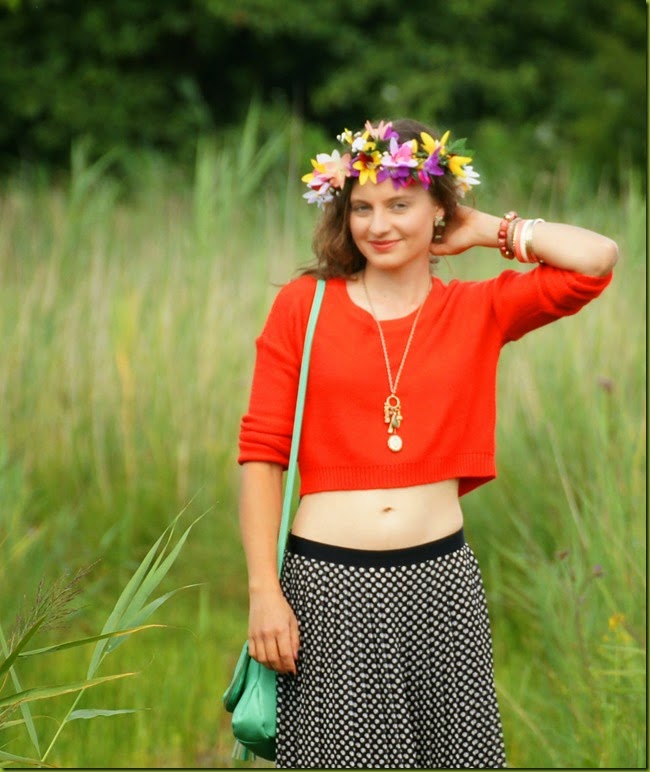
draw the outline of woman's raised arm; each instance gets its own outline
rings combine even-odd
[[[619,257],[618,247],[615,241],[603,235],[581,227],[561,223],[538,221],[529,233],[531,249],[540,261],[556,267],[592,276],[604,276],[611,272]],[[474,246],[498,248],[498,235],[502,218],[465,206],[459,206],[451,222],[447,225],[442,239],[431,244],[431,254],[440,256],[458,254]]]

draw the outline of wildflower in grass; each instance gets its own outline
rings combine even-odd
[[[608,623],[608,627],[610,631],[615,631],[624,625],[626,618],[624,614],[620,613],[616,613],[609,617]]]
[[[630,627],[627,617],[624,613],[617,612],[610,616],[608,620],[608,632],[602,637],[606,643],[618,645],[627,645],[635,642],[635,637]]]
[[[614,390],[615,383],[614,383],[613,379],[602,375],[597,378],[597,384],[605,393],[611,394]]]

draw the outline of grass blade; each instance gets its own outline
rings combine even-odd
[[[39,760],[16,755],[0,750],[0,760],[9,761],[22,764],[29,766],[54,768],[54,766]]]
[[[13,707],[26,703],[58,696],[65,694],[82,691],[89,688],[108,682],[135,675],[137,674],[133,672],[129,673],[124,673],[90,679],[83,681],[69,684],[41,687],[37,687],[19,692],[4,698],[0,698],[0,708]]]
[[[141,709],[115,709],[111,710],[105,709],[87,709],[75,710],[68,716],[67,720],[68,722],[81,719],[90,719],[98,717],[105,717],[126,714],[132,714],[137,712],[141,712],[145,709],[139,708]]]
[[[118,599],[102,630],[103,634],[115,631],[124,613],[132,599],[156,554],[158,548],[169,529],[166,529],[156,541],[138,567]],[[92,678],[101,661],[107,641],[100,641],[97,645],[88,668],[87,677]]]
[[[141,610],[141,606],[159,585],[162,581],[175,561],[179,553],[188,537],[190,532],[194,526],[204,515],[202,515],[191,523],[185,531],[179,538],[178,541],[167,557],[156,565],[145,577],[132,600],[130,611],[133,613],[137,613]],[[132,624],[131,619],[125,613],[125,618],[128,624]]]
[[[120,596],[101,633],[114,632],[118,625],[128,627],[132,626],[141,606],[160,583],[168,572],[185,542],[192,528],[203,516],[196,519],[185,531],[169,555],[163,560],[164,553],[171,540],[175,526],[185,510],[182,510],[156,541],[143,560]],[[103,640],[98,642],[88,669],[87,677],[93,677],[102,659],[111,649],[107,650],[108,640]],[[159,555],[155,555],[166,536],[167,543]]]
[[[172,590],[143,607],[131,623],[141,626],[133,629],[143,629],[147,627],[163,627],[163,625],[143,625],[142,623],[149,617],[165,602],[171,597],[181,591],[198,585],[194,584]],[[113,634],[114,639],[109,642],[104,653],[108,654],[113,651],[122,643],[126,640],[126,637],[115,637],[121,635],[118,633]]]
[[[166,625],[156,624],[143,624],[129,628],[109,633],[105,633],[98,635],[66,642],[20,653],[19,658],[27,657],[57,652],[90,644],[102,640],[113,638],[120,636],[126,636],[146,629],[155,628],[162,628]]]
[[[45,615],[40,617],[28,628],[9,654],[1,664],[0,662],[0,677],[2,677],[12,666],[18,657],[22,649],[29,641],[41,626],[45,620]]]
[[[20,706],[21,713],[26,726],[28,735],[38,755],[41,754],[38,735],[31,713],[30,709],[28,704],[25,703]],[[15,668],[11,666],[10,671],[12,682],[16,691],[22,691],[22,686]],[[1,624],[0,624],[0,643],[3,652],[8,658],[9,652],[8,647]]]

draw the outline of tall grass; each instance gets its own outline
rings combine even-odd
[[[179,508],[208,513],[173,569],[174,584],[205,583],[167,608],[163,620],[176,630],[146,635],[114,652],[115,666],[141,671],[140,676],[96,688],[96,703],[143,708],[135,714],[80,721],[58,740],[56,763],[62,766],[231,767],[229,719],[219,703],[247,625],[244,568],[237,531],[237,436],[252,371],[254,343],[277,287],[309,258],[313,212],[299,205],[301,190],[284,176],[296,151],[295,126],[281,127],[272,139],[259,139],[257,118],[252,114],[238,144],[205,139],[198,145],[195,171],[189,176],[150,159],[129,158],[130,182],[109,173],[112,158],[89,164],[82,145],[75,148],[69,180],[58,184],[13,179],[5,182],[0,201],[0,606],[0,621],[9,621],[42,579],[102,558],[85,592],[86,605],[69,623],[82,631],[94,629],[118,587],[128,579],[148,545]],[[502,189],[485,188],[476,204],[496,213],[512,208],[601,230],[619,241],[623,257],[610,289],[577,316],[538,331],[503,351],[499,384],[499,479],[466,498],[467,532],[483,566],[494,626],[496,671],[511,767],[642,767],[645,763],[645,204],[634,180],[619,196],[583,186],[576,171],[552,173],[525,192],[514,168]],[[440,264],[442,279],[493,275],[502,267],[493,253],[478,250]],[[24,685],[48,681],[45,666],[36,661],[20,668]],[[14,754],[27,752],[22,740],[6,733],[0,744]],[[57,659],[58,681],[74,672],[74,655]]]
[[[72,603],[80,591],[79,584],[91,567],[78,570],[73,579],[63,576],[47,588],[40,584],[36,597],[31,605],[18,620],[8,642],[0,626],[0,731],[22,727],[33,747],[29,758],[0,749],[0,761],[3,765],[50,766],[48,760],[63,731],[75,720],[130,714],[138,711],[130,708],[77,708],[89,689],[135,674],[125,673],[96,676],[106,656],[135,634],[159,625],[145,623],[165,602],[182,588],[175,588],[152,600],[151,596],[157,589],[173,565],[195,523],[189,526],[174,545],[173,538],[179,514],[148,551],[124,589],[99,633],[28,651],[26,646],[36,634],[61,624],[72,613]],[[58,653],[86,647],[94,644],[85,677],[80,673],[74,682],[39,685],[23,690],[16,670],[20,659],[32,657],[51,658]],[[31,711],[31,704],[73,694],[74,699],[55,721],[55,727],[38,728]],[[4,695],[6,684],[10,679],[14,690]],[[19,708],[23,717],[14,718]]]

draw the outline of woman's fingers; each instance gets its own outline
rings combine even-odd
[[[299,628],[297,620],[294,615],[290,621],[290,639],[292,654],[294,661],[297,661],[298,657],[300,643]]]
[[[296,674],[296,663],[298,644],[297,634],[293,633],[290,627],[282,631],[270,631],[258,637],[251,638],[249,642],[249,654],[256,660],[267,667],[283,674],[289,673]]]
[[[298,623],[295,614],[281,592],[261,592],[251,595],[251,601],[249,619],[249,651],[252,657],[264,665],[280,673],[296,674],[296,663],[299,644]]]
[[[272,667],[278,672],[287,674],[288,673],[296,675],[296,664],[294,659],[289,630],[288,628],[281,636],[276,636],[274,642],[275,646],[274,653],[274,657],[272,661]]]

